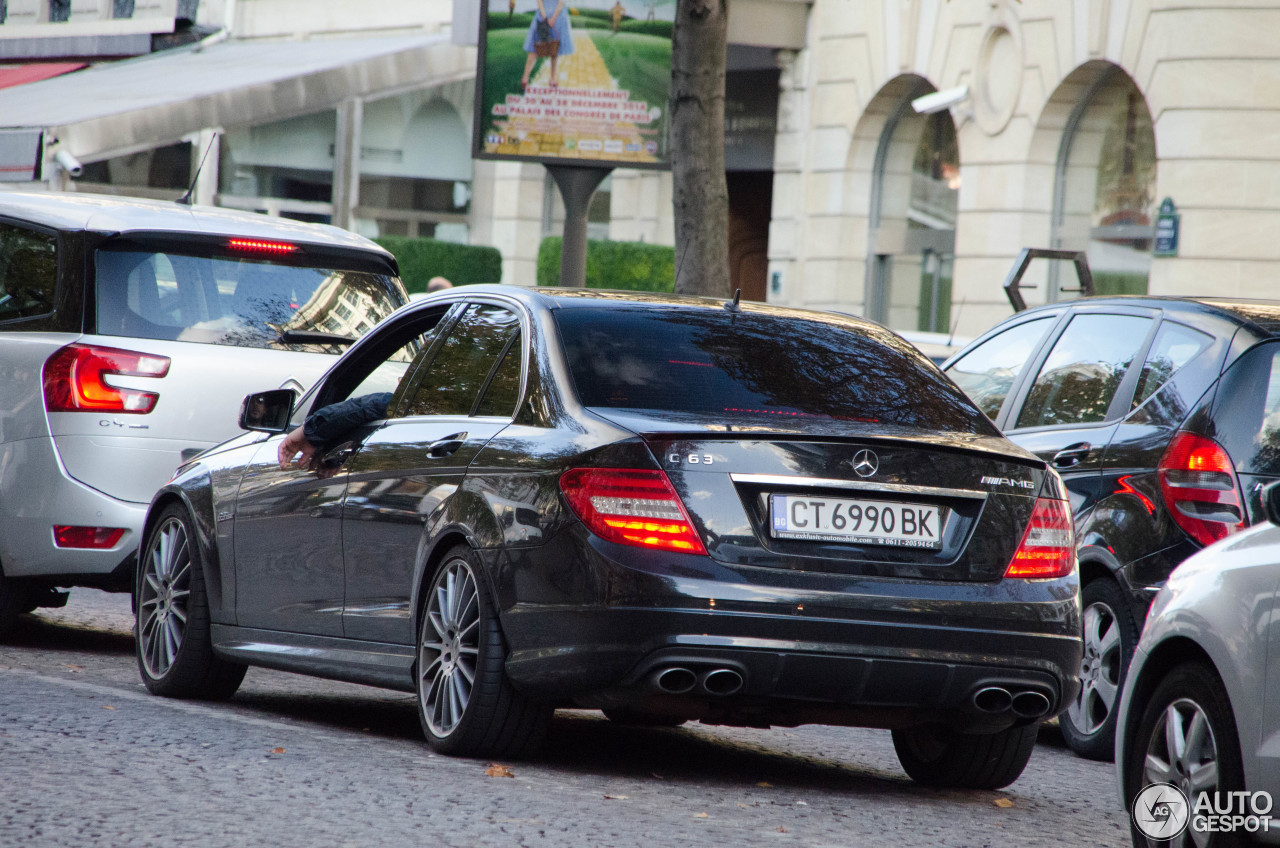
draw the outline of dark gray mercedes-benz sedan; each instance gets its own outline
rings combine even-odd
[[[1081,655],[1078,580],[1070,515],[1061,482],[1043,461],[1011,444],[935,366],[891,331],[855,318],[706,299],[613,292],[470,287],[421,299],[396,313],[355,344],[300,402],[279,390],[246,398],[241,420],[253,430],[184,466],[150,505],[137,592],[139,667],[151,691],[177,697],[230,697],[252,664],[417,692],[423,729],[434,749],[465,756],[508,756],[532,752],[557,706],[600,708],[614,721],[765,726],[822,723],[890,728],[904,769],[917,781],[944,786],[999,787],[1016,780],[1030,757],[1038,724],[1072,702]],[[351,429],[325,438],[302,468],[280,444],[320,410],[328,422],[347,416]]]

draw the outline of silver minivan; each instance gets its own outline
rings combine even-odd
[[[214,208],[84,194],[0,192],[0,635],[25,611],[66,602],[60,587],[91,586],[117,591],[130,591],[142,523],[151,497],[182,461],[238,433],[238,414],[245,395],[269,385],[305,391],[333,362],[336,354],[407,300],[394,258],[377,244],[341,229]]]

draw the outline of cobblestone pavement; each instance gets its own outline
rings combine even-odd
[[[128,597],[77,589],[66,609],[39,611],[0,651],[0,847],[97,846],[140,848],[147,846],[526,846],[957,846],[1127,846],[1127,814],[1118,805],[1111,766],[1077,759],[1046,731],[1023,778],[1001,792],[941,791],[917,787],[900,772],[888,732],[826,727],[750,731],[689,725],[677,730],[619,728],[592,711],[559,712],[545,752],[535,761],[502,762],[511,776],[485,762],[435,756],[422,742],[412,696],[251,668],[240,692],[230,702],[211,704],[155,698],[141,686],[133,658]]]

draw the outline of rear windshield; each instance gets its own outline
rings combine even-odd
[[[250,258],[191,255],[175,251],[101,250],[96,254],[96,298],[97,332],[102,335],[180,341],[254,348],[341,351],[346,345],[286,342],[281,335],[287,331],[320,332],[353,339],[362,335],[404,302],[400,284],[392,277],[376,273],[277,263],[258,257]]]
[[[890,424],[922,429],[987,434],[999,432],[959,390],[908,343],[879,328],[748,312],[682,308],[572,307],[555,313],[576,389],[583,406],[706,414],[735,419],[793,420],[807,418]]]

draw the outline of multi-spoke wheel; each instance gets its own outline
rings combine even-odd
[[[417,659],[417,687],[420,718],[428,743],[443,753],[465,756],[516,756],[531,753],[542,740],[550,717],[550,709],[521,695],[509,684],[504,669],[506,648],[496,616],[485,589],[475,554],[464,545],[452,549],[444,558],[427,589],[420,617]]]
[[[213,654],[210,635],[210,621],[202,564],[185,508],[173,504],[162,512],[143,549],[138,566],[136,644],[137,661],[144,683],[152,693],[173,697],[216,699],[230,697],[237,689],[245,674],[246,666],[221,660]]]
[[[1068,746],[1079,755],[1093,759],[1106,760],[1113,758],[1116,719],[1115,714],[1120,691],[1137,639],[1137,627],[1128,609],[1118,584],[1108,578],[1091,580],[1082,593],[1084,650],[1080,670],[1081,691],[1060,719],[1060,726]]]
[[[1222,682],[1211,668],[1200,663],[1189,663],[1173,669],[1162,681],[1148,702],[1132,745],[1126,748],[1125,774],[1130,806],[1138,792],[1150,784],[1167,783],[1177,787],[1193,807],[1200,793],[1207,793],[1211,802],[1221,803],[1220,798],[1243,789],[1243,775],[1237,731]],[[1239,844],[1240,834],[1208,832],[1196,829],[1193,821],[1170,842],[1149,840],[1134,824],[1134,845],[1170,845],[1174,848],[1186,846],[1223,848]]]

